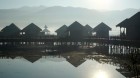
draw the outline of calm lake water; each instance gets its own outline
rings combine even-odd
[[[109,55],[111,54],[107,54],[116,50],[114,49],[113,48],[110,52],[110,47],[107,46],[107,49],[103,47],[96,48],[95,52],[95,49],[87,50],[80,50],[65,52],[57,52],[51,53],[45,52],[42,50],[23,50],[17,51],[19,50],[14,51],[12,50],[0,51],[0,78],[125,78],[125,76],[120,73],[117,69],[120,69],[121,64],[117,62],[118,61],[112,58],[115,58]],[[108,53],[98,53],[97,51],[99,50],[100,52],[100,50]],[[123,51],[125,51],[125,48],[123,48]],[[118,48],[117,51],[120,51]]]

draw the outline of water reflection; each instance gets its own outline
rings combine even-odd
[[[98,70],[94,75],[94,77],[92,78],[110,78],[108,76],[110,75],[106,72],[102,70]]]
[[[37,77],[46,78],[94,78],[121,78],[130,77],[139,78],[140,74],[140,59],[139,55],[140,56],[139,52],[140,48],[127,46],[113,45],[99,44],[95,44],[97,45],[91,48],[81,49],[81,48],[74,50],[65,50],[61,51],[60,49],[56,51],[56,50],[51,51],[51,49],[49,52],[43,49],[35,50],[10,50],[4,50],[0,51],[0,64],[1,68],[0,73],[0,78],[14,78],[18,77],[23,78],[39,78]]]

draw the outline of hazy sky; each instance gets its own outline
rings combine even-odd
[[[48,6],[46,7],[53,6],[67,6],[78,7],[82,7],[91,9],[104,10],[120,10],[129,8],[133,8],[140,9],[140,0],[0,0],[0,9],[3,9],[7,8],[5,9],[13,8],[17,8],[25,6]]]

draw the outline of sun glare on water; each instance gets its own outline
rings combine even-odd
[[[101,70],[97,71],[94,75],[93,78],[109,78],[107,73],[105,71]]]
[[[89,5],[87,5],[91,8],[93,8],[99,10],[110,10],[111,9],[112,1],[114,0],[87,0]]]

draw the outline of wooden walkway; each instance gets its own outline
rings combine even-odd
[[[38,45],[44,44],[42,45],[46,44],[51,43],[49,44],[63,45],[63,44],[68,45],[92,45],[94,43],[109,44],[120,45],[124,45],[128,46],[126,45],[132,46],[130,45],[135,46],[140,46],[140,41],[128,40],[116,38],[109,38],[111,39],[105,38],[94,38],[96,37],[85,38],[81,40],[77,41],[79,40],[62,39],[60,39],[56,37],[48,37],[44,38],[0,38],[0,44],[1,46],[7,44],[12,44],[10,45],[16,44],[14,45],[19,44],[40,44]]]

